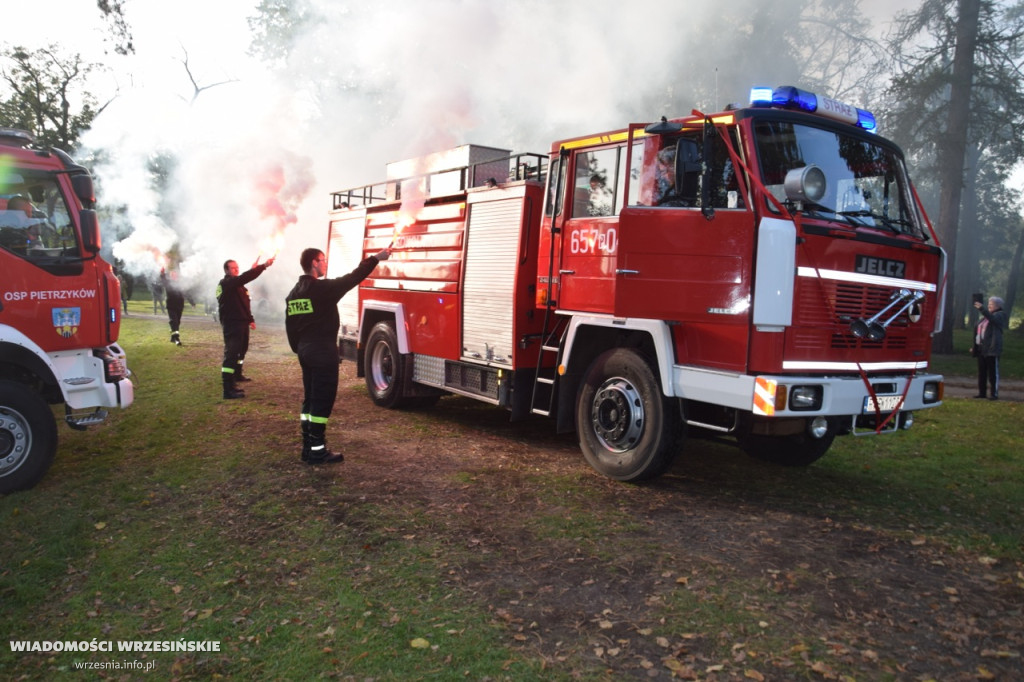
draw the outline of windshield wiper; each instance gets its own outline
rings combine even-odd
[[[868,217],[881,224],[895,234],[902,234],[906,231],[901,229],[897,226],[909,227],[910,225],[907,221],[900,219],[892,219],[882,214],[878,214],[871,211],[862,209],[862,210],[840,212],[840,215],[846,215],[860,217]]]
[[[804,204],[803,212],[821,219],[839,221],[836,219],[842,219],[842,222],[854,227],[866,227],[867,224],[856,219],[858,213],[854,212],[838,212],[833,209],[814,204]]]

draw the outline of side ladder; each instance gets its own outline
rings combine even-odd
[[[538,357],[530,403],[530,413],[550,417],[554,410],[558,384],[558,367],[561,360],[564,338],[569,326],[569,317],[555,314],[556,301],[552,297],[550,288],[546,300]],[[555,205],[560,206],[563,200],[564,184],[557,178],[564,178],[564,172],[569,156],[569,150],[564,147],[560,149],[557,171],[549,167],[549,183],[555,183],[556,188]],[[556,216],[552,216],[547,278],[548,286],[553,286],[557,252],[556,248],[560,243],[556,236],[560,233],[560,229],[556,224]],[[545,367],[546,360],[551,360],[549,367]]]
[[[531,413],[547,416],[552,415],[557,390],[558,368],[561,359],[564,338],[568,327],[568,317],[553,315],[550,306],[545,312],[545,316],[531,398],[530,407]],[[553,324],[549,319],[554,316]]]

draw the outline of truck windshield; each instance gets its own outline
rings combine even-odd
[[[782,204],[787,201],[784,185],[786,174],[793,169],[814,165],[824,171],[827,183],[825,195],[818,203],[806,203],[801,208],[807,214],[857,227],[868,227],[926,239],[926,233],[912,196],[903,161],[895,151],[890,148],[859,136],[844,134],[838,130],[784,121],[763,120],[755,124],[756,145],[763,184]]]
[[[54,175],[18,169],[10,169],[0,184],[0,246],[14,254],[35,262],[44,267],[50,263],[63,262],[80,257],[79,245],[69,210]]]

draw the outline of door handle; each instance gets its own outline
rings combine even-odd
[[[615,272],[616,275],[628,275],[632,274],[636,275],[640,274],[638,270],[628,269],[616,269]]]
[[[575,270],[560,269],[558,273],[562,275],[575,274]]]

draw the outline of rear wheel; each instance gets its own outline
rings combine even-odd
[[[588,369],[577,399],[576,422],[582,451],[589,464],[604,476],[623,481],[638,481],[659,476],[670,466],[682,440],[682,423],[672,401],[664,396],[649,363],[634,350],[620,348],[605,352],[594,361]]]
[[[11,381],[0,381],[0,494],[31,488],[43,477],[53,462],[57,443],[56,423],[49,405],[39,395],[22,385]]]
[[[405,365],[398,349],[397,335],[391,322],[379,322],[372,328],[368,338],[364,356],[365,382],[371,398],[376,405],[388,408],[404,407],[410,400],[401,392],[405,382]]]

